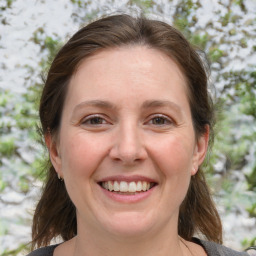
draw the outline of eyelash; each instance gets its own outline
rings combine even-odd
[[[170,125],[174,124],[174,121],[166,116],[165,115],[157,114],[155,115],[150,117],[150,120],[147,122],[152,124],[151,125],[157,126],[161,126]],[[159,124],[155,124],[154,125],[153,120],[157,120],[155,119],[161,119],[159,120],[166,122],[164,123]]]
[[[81,124],[84,125],[88,125],[92,126],[103,125],[109,123],[106,120],[106,119],[99,115],[90,115],[81,120]],[[101,120],[101,123],[87,123],[94,120],[95,121],[96,119]]]
[[[160,114],[156,114],[154,115],[149,117],[147,121],[143,124],[149,124],[155,126],[166,126],[175,124],[175,122],[170,118],[164,115]],[[82,119],[80,123],[81,125],[98,126],[104,125],[106,124],[110,124],[110,122],[106,121],[106,118],[102,117],[103,116],[96,114],[98,115],[90,115]],[[162,122],[164,123],[155,123],[153,122],[157,120]],[[96,123],[91,123],[89,122],[94,122],[92,121],[96,121]],[[99,122],[100,120],[100,124]]]

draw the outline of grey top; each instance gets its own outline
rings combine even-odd
[[[205,241],[195,238],[194,237],[193,241],[198,244],[202,246],[205,250],[208,256],[249,256],[247,253],[243,252],[238,252],[226,247],[222,245],[217,244],[213,242]],[[56,244],[56,245],[49,246],[37,249],[26,256],[53,256],[54,249],[60,244]]]
[[[193,241],[202,246],[205,250],[208,256],[249,256],[247,253],[243,252],[238,252],[219,244],[213,242],[201,240],[196,238],[194,238]]]

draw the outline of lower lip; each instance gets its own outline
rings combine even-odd
[[[156,186],[153,187],[147,191],[143,192],[139,192],[136,194],[131,195],[127,194],[119,194],[114,192],[110,192],[110,191],[105,189],[100,186],[100,187],[105,195],[115,201],[123,203],[135,203],[144,200],[150,196],[153,192],[155,190]]]

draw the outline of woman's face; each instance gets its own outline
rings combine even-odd
[[[206,151],[208,138],[207,134],[201,137],[196,142],[193,128],[186,84],[184,76],[176,64],[167,56],[159,51],[142,46],[135,46],[100,51],[95,55],[84,60],[70,82],[63,111],[57,146],[53,142],[50,147],[51,159],[57,172],[63,177],[69,195],[77,209],[78,231],[83,224],[88,231],[120,235],[129,235],[144,234],[161,230],[177,230],[179,207],[185,197],[189,184],[191,175],[195,174],[198,166],[203,160]]]

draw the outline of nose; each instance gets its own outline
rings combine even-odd
[[[147,157],[147,152],[145,147],[140,129],[135,125],[123,125],[123,126],[119,128],[117,133],[115,135],[114,142],[109,154],[112,159],[116,161],[118,161],[125,165],[133,165],[146,159]]]

